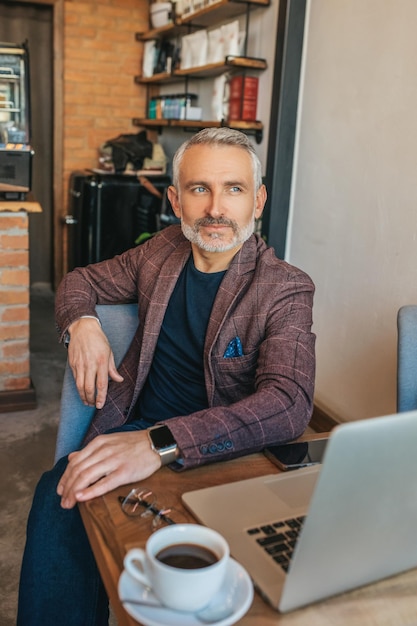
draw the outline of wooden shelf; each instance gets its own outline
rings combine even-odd
[[[144,41],[166,37],[173,37],[185,32],[191,32],[191,30],[210,26],[222,21],[228,20],[244,14],[249,10],[269,6],[271,0],[221,0],[204,6],[204,1],[201,2],[202,8],[189,14],[174,17],[174,21],[160,28],[155,29],[151,29],[145,32],[138,32],[135,36],[138,41]]]
[[[227,56],[224,61],[191,68],[174,70],[172,74],[166,73],[156,74],[150,77],[146,77],[136,76],[134,81],[138,84],[167,84],[177,82],[182,78],[190,77],[193,78],[204,78],[217,76],[232,68],[236,69],[263,70],[267,68],[267,63],[265,59],[250,57]]]
[[[262,70],[267,69],[267,64],[265,59],[261,59],[249,57],[241,57],[227,56],[224,62],[214,63],[199,67],[174,70],[173,75],[178,78],[185,77],[201,77],[201,78],[219,75],[231,68],[239,69]]]
[[[263,7],[267,7],[271,4],[269,0],[221,0],[201,7],[202,8],[187,15],[183,15],[177,19],[177,24],[183,25],[193,23],[206,27],[211,25],[216,22],[223,21],[237,17],[246,13],[248,9],[253,9]],[[201,1],[201,6],[205,3]]]
[[[263,136],[263,126],[262,122],[258,121],[249,122],[249,121],[236,120],[228,122],[224,120],[220,121],[208,120],[187,120],[165,119],[133,118],[132,122],[135,127],[144,127],[156,129],[160,132],[165,128],[182,128],[185,130],[200,130],[204,128],[215,128],[226,127],[241,131],[247,134],[254,135],[257,143],[261,143]]]
[[[140,84],[160,84],[162,83],[167,84],[171,82],[178,82],[178,78],[171,73],[167,73],[159,73],[149,77],[135,76],[135,83]]]
[[[173,121],[174,120],[162,119],[138,118],[133,118],[132,123],[134,126],[141,127],[155,128],[160,129],[170,126]]]

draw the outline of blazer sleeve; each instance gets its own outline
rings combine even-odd
[[[61,340],[70,324],[84,315],[97,315],[95,308],[96,304],[118,304],[138,301],[137,273],[139,250],[135,248],[110,260],[103,261],[98,263],[74,269],[65,276],[58,287],[55,302],[55,316],[57,330]]]

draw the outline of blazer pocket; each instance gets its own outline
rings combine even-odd
[[[216,381],[216,389],[221,389],[227,393],[233,395],[233,399],[237,400],[246,396],[254,392],[255,388],[254,384],[259,350],[256,350],[244,355],[230,358],[216,357],[212,360]]]

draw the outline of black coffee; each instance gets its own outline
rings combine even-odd
[[[206,567],[215,563],[219,560],[216,554],[209,549],[203,546],[194,544],[174,544],[164,548],[157,553],[156,558],[161,562],[172,567],[183,569],[197,569]]]

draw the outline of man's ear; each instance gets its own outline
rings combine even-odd
[[[167,190],[167,195],[172,207],[174,213],[177,218],[180,219],[181,217],[181,210],[178,196],[178,192],[174,186],[170,185]]]
[[[265,185],[262,184],[260,188],[258,190],[256,194],[256,200],[255,205],[256,203],[255,212],[255,218],[258,219],[262,214],[267,198],[267,193]]]

